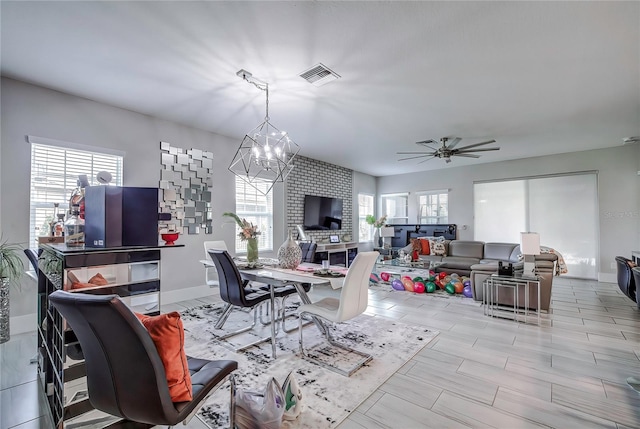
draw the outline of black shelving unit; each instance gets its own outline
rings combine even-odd
[[[73,331],[54,307],[49,305],[48,298],[49,294],[56,290],[97,294],[116,294],[136,312],[152,315],[159,314],[160,304],[160,247],[142,247],[138,246],[109,248],[69,248],[60,244],[42,244],[38,264],[38,371],[41,384],[47,397],[49,406],[56,429],[64,429],[66,421],[79,416],[93,409],[86,395],[66,395],[65,384],[86,376],[81,350]],[[107,279],[107,285],[85,287],[78,289],[73,289],[74,280],[85,284],[97,272]]]

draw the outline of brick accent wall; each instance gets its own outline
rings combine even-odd
[[[287,226],[292,232],[292,237],[297,238],[296,225],[302,225],[304,214],[304,195],[311,195],[336,198],[341,198],[343,202],[342,225],[342,230],[314,231],[305,231],[307,236],[317,242],[328,241],[329,235],[339,235],[341,239],[345,235],[351,235],[353,240],[353,170],[309,158],[298,156],[295,160],[294,168],[286,180],[287,192],[286,202],[287,214]]]

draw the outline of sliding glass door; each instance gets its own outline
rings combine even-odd
[[[520,231],[534,231],[540,234],[541,245],[552,248],[562,255],[567,265],[568,271],[567,276],[592,279],[597,279],[598,227],[597,176],[595,172],[491,182],[474,183],[474,236],[476,240],[495,242],[518,242]]]

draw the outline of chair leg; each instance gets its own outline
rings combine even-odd
[[[219,341],[223,341],[232,337],[249,331],[253,329],[257,323],[258,314],[257,312],[257,308],[252,308],[253,314],[253,322],[248,326],[226,334],[220,336],[216,336],[215,339]],[[272,337],[270,336],[268,337],[264,337],[250,343],[242,346],[238,348],[232,349],[236,352],[240,352],[259,344],[272,341]],[[221,320],[224,316],[226,322],[227,314],[225,315],[228,309],[225,309],[225,313],[221,316]],[[228,304],[230,309],[233,307],[229,304]],[[216,325],[216,329],[219,329],[217,323]]]
[[[235,429],[235,425],[236,403],[236,389],[235,378],[234,374],[230,374],[230,400],[229,415],[230,429]]]
[[[363,357],[351,367],[345,370],[329,364],[311,356],[304,351],[303,340],[303,313],[299,314],[299,323],[298,327],[299,333],[299,350],[301,355],[306,359],[314,363],[337,373],[341,375],[349,377],[367,363],[373,359],[372,355],[360,351],[335,341],[329,331],[328,326],[320,330],[325,336],[330,345],[358,355]],[[318,316],[313,316],[317,319]]]
[[[286,314],[286,300],[289,296],[284,296],[282,299],[282,331],[286,333],[290,333],[296,330],[297,328],[295,325],[294,327],[287,329],[286,326],[286,320],[295,316],[291,314],[288,317]],[[302,325],[306,326],[310,325],[314,321],[307,321]]]
[[[227,320],[232,310],[233,309],[231,304],[227,303],[221,315],[215,325],[215,329],[221,329]]]

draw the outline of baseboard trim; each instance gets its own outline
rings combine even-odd
[[[599,282],[610,283],[617,283],[617,274],[611,273],[598,273],[598,280]]]
[[[185,288],[168,291],[161,291],[161,305],[173,303],[192,299],[196,299],[212,295],[214,293],[218,293],[216,289],[206,285]]]

